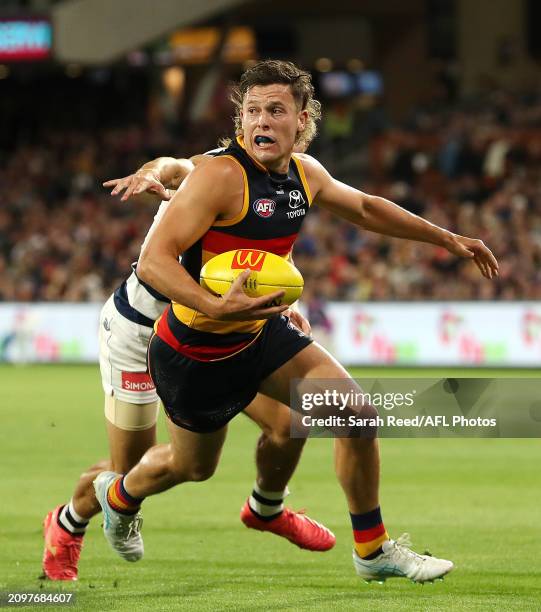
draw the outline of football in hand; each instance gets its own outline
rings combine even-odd
[[[246,269],[250,269],[251,273],[243,285],[244,292],[251,297],[258,297],[270,294],[280,290],[286,291],[281,299],[273,301],[273,305],[291,304],[300,298],[304,284],[303,277],[296,267],[284,258],[269,252],[251,249],[241,249],[222,253],[209,260],[203,267],[200,274],[200,284],[209,291],[216,295],[223,295],[229,290],[234,279]]]

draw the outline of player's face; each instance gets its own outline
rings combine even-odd
[[[295,143],[297,132],[304,129],[307,117],[307,111],[299,111],[297,105],[288,85],[282,84],[272,84],[264,86],[255,86],[249,89],[244,98],[241,114],[244,142],[248,153],[267,168],[277,172],[286,172]]]

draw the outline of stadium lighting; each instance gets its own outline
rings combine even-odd
[[[346,66],[348,71],[353,72],[361,72],[364,68],[364,63],[361,59],[357,58],[353,58],[348,60]]]
[[[164,86],[170,95],[177,98],[182,93],[185,83],[185,70],[177,66],[165,69],[162,74],[162,78]]]
[[[315,68],[320,72],[328,72],[333,69],[333,64],[332,60],[328,58],[322,57],[323,58],[318,58],[315,62]]]

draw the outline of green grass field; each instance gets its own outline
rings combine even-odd
[[[185,485],[145,502],[145,559],[133,566],[116,558],[102,537],[99,520],[93,521],[85,540],[78,583],[63,585],[39,581],[42,548],[41,521],[47,510],[68,499],[80,471],[107,453],[102,412],[102,396],[97,367],[7,367],[0,367],[1,444],[0,565],[0,591],[13,590],[76,591],[76,609],[93,611],[110,610],[236,610],[541,610],[540,443],[532,439],[382,439],[382,507],[387,528],[395,537],[408,530],[416,549],[452,559],[457,568],[444,582],[422,586],[401,580],[368,585],[356,578],[351,563],[351,531],[346,507],[332,469],[332,440],[310,439],[290,489],[289,506],[303,508],[334,530],[338,540],[335,549],[324,554],[302,551],[276,536],[248,530],[238,520],[238,510],[250,491],[254,476],[253,453],[258,431],[244,416],[234,419],[218,473],[208,482]],[[389,375],[439,376],[442,371],[385,371]]]

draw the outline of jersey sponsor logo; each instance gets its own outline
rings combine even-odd
[[[155,390],[155,386],[151,378],[149,373],[143,372],[127,372],[121,371],[122,388],[125,390],[139,392],[151,391]]]
[[[266,256],[266,252],[255,250],[250,250],[242,249],[236,251],[231,265],[231,269],[246,269],[248,268],[255,271],[261,271]]]
[[[307,211],[303,208],[294,210],[290,211],[287,211],[286,214],[289,219],[291,219],[302,216],[305,216],[306,212]]]
[[[276,204],[274,200],[266,198],[262,198],[254,201],[253,206],[254,210],[259,216],[263,218],[267,218],[271,217],[274,213],[276,208]]]
[[[305,201],[302,194],[299,190],[292,190],[289,194],[289,208],[296,209],[305,204]]]

